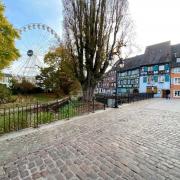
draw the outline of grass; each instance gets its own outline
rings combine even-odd
[[[43,124],[51,122],[55,120],[55,113],[49,112],[32,112],[19,110],[19,112],[12,112],[6,111],[5,116],[3,112],[0,116],[0,134],[2,134],[8,132],[14,131],[27,128],[30,127],[36,127],[40,124]]]
[[[12,103],[2,104],[0,104],[0,108],[10,108],[15,106],[19,106],[20,104],[20,106],[28,104],[34,104],[38,102],[39,104],[40,102],[40,104],[49,102],[54,101],[58,98],[53,94],[39,93],[41,94],[25,95],[17,95],[13,96],[13,100],[14,99],[16,100]]]
[[[38,111],[35,109],[31,109],[31,111],[27,109],[19,108],[15,108],[14,110],[9,108],[6,109],[6,111],[0,111],[0,134],[27,128],[30,127],[36,127],[40,124],[44,124],[52,122],[57,120],[68,119],[79,115],[86,109],[82,109],[83,106],[85,105],[78,101],[74,101],[67,104],[63,106],[64,107],[59,108],[57,112],[54,112],[50,110],[44,111]]]
[[[43,109],[43,107],[38,109],[40,111],[37,111],[36,106],[33,109],[31,106],[23,107],[24,106],[13,108],[7,108],[1,109],[0,114],[0,134],[9,133],[7,132],[15,131],[31,127],[37,127],[41,124],[44,124],[52,122],[58,120],[69,119],[73,117],[78,116],[84,113],[86,113],[90,110],[91,106],[82,102],[78,101],[72,101],[67,104],[66,104],[55,111],[51,109]]]

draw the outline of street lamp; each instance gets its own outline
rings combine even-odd
[[[118,108],[118,74],[117,70],[119,67],[120,71],[118,72],[121,72],[121,69],[124,68],[124,62],[123,58],[120,58],[116,68],[116,89],[115,100],[115,104],[114,108]]]

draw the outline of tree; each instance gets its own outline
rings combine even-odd
[[[15,39],[20,37],[19,36],[17,30],[16,31],[10,23],[9,23],[7,19],[4,15],[4,7],[2,4],[1,0],[0,1],[0,43],[0,71],[9,65],[12,61],[17,59],[20,55],[18,49],[15,48]]]
[[[21,82],[17,82],[19,81],[17,80],[13,78],[12,80],[11,78],[10,85],[11,83],[10,88],[12,90],[13,94],[32,94],[40,92],[36,86],[24,78],[23,78]]]
[[[1,84],[0,85],[0,104],[5,103],[7,103],[13,101],[12,95],[10,89],[5,86],[7,85]]]
[[[51,91],[57,94],[58,96],[63,95],[68,95],[73,91],[75,91],[79,89],[79,84],[77,80],[75,78],[74,71],[72,68],[75,66],[72,66],[68,51],[67,50],[62,44],[61,46],[46,54],[45,59],[44,59],[46,64],[49,66],[41,69],[41,75],[36,77],[39,86],[47,91]]]
[[[82,87],[85,100],[92,100],[93,93],[98,81],[100,80],[108,67],[110,62],[108,61],[115,58],[115,56],[121,57],[121,48],[126,45],[126,39],[130,25],[130,21],[128,19],[128,0],[63,0],[64,6],[64,24],[66,35],[65,41],[71,55],[71,58],[73,62],[76,77],[80,82]]]

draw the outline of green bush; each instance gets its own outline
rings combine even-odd
[[[22,82],[18,82],[18,80],[14,79],[11,80],[11,84],[10,88],[13,94],[32,94],[41,93],[44,91],[40,88],[35,86],[35,85],[24,78],[23,77]]]
[[[0,84],[0,102],[1,104],[4,103],[12,102],[13,100],[12,95],[10,89],[7,88],[6,85]]]

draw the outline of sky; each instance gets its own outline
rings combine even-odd
[[[6,9],[5,14],[9,20],[16,28],[20,28],[25,25],[31,23],[43,23],[50,26],[53,29],[58,33],[61,34],[62,30],[62,19],[63,21],[62,13],[62,9],[63,11],[61,0],[3,0],[4,5],[5,3]]]
[[[143,52],[146,46],[170,40],[172,44],[175,44],[180,43],[180,23],[179,19],[180,15],[180,0],[129,0],[130,9],[130,13],[135,25],[136,37],[136,42],[139,47],[140,47],[141,51],[139,51],[139,53]]]
[[[6,8],[5,11],[5,15],[8,19],[14,26],[15,28],[19,29],[23,27],[28,24],[34,23],[38,23],[45,24],[55,30],[61,39],[62,33],[62,27],[63,19],[62,12],[63,10],[61,0],[2,0]],[[48,51],[48,46],[50,46],[50,42],[55,40],[54,35],[52,38],[52,35],[46,31],[42,30],[32,30],[21,33],[21,39],[16,41],[16,47],[20,50],[21,58],[11,64],[9,68],[4,70],[4,72],[17,74],[21,75],[25,73],[29,75],[36,74],[37,67],[42,67],[43,56],[40,54],[46,55],[42,52]],[[37,55],[30,58],[27,55],[27,51],[32,50]],[[36,69],[34,68],[31,67],[36,67]]]
[[[130,13],[132,18],[134,22],[134,26],[136,34],[135,41],[136,45],[139,47],[136,53],[139,54],[143,53],[146,46],[162,42],[171,40],[172,44],[180,43],[180,23],[179,19],[180,15],[180,0],[129,0],[130,9]],[[38,22],[47,24],[62,36],[62,22],[63,18],[62,13],[62,5],[61,0],[2,0],[6,6],[6,15],[11,23],[17,28],[21,27],[29,23],[33,23]]]

